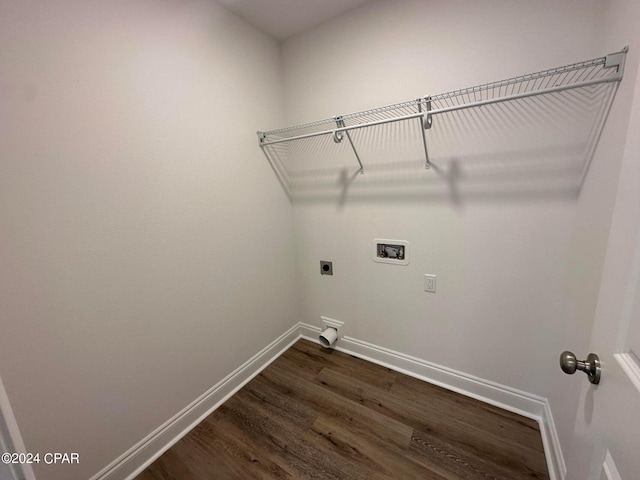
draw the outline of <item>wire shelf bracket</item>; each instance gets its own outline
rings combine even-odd
[[[420,128],[424,150],[425,156],[425,169],[430,169],[430,164],[427,143],[425,130],[432,128],[432,113],[426,113],[420,120]],[[431,101],[431,97],[425,97],[424,101],[426,112],[430,112],[432,109]],[[421,112],[423,111],[423,102],[418,98],[418,111]]]
[[[353,142],[348,129],[343,129],[345,126],[345,124],[342,116],[335,116],[336,127],[341,130],[335,130],[333,135],[333,139],[335,143],[341,143],[345,135],[346,135],[360,168],[358,173],[363,174],[364,172],[364,168],[358,153]]]
[[[322,136],[332,136],[335,143],[340,143],[346,137],[357,160],[360,174],[364,173],[364,166],[351,136],[350,131],[392,123],[413,120],[419,121],[425,160],[425,168],[429,169],[431,165],[429,158],[426,131],[433,128],[433,117],[445,113],[542,95],[546,95],[571,89],[584,88],[605,83],[620,82],[623,77],[628,46],[621,50],[602,57],[551,69],[436,95],[432,95],[401,103],[376,108],[366,111],[337,116],[327,119],[269,131],[258,131],[259,146],[264,150],[267,146]]]

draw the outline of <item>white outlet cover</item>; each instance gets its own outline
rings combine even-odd
[[[425,273],[424,288],[425,292],[437,293],[436,292],[436,275],[426,274]]]

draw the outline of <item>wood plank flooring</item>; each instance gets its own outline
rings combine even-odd
[[[309,341],[301,340],[292,347],[139,475],[136,480],[314,479],[518,480],[548,479],[540,432],[534,421],[339,352],[325,349]]]

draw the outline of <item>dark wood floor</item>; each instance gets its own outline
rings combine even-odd
[[[548,479],[540,433],[536,422],[362,360],[301,340],[139,475],[136,480],[310,479],[495,480]]]

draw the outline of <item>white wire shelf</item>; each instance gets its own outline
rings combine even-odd
[[[419,122],[426,169],[430,167],[429,153],[425,131],[433,127],[437,128],[434,117],[445,113],[558,92],[621,81],[624,73],[624,66],[628,47],[620,51],[598,58],[538,72],[440,94],[427,96],[409,101],[293,126],[258,133],[259,144],[268,159],[273,163],[271,156],[278,156],[277,150],[273,147],[268,151],[267,147],[326,136],[338,145],[346,138],[359,167],[359,172],[364,173],[364,166],[350,132],[357,130],[395,122],[412,121]],[[285,184],[288,178],[280,178]]]

